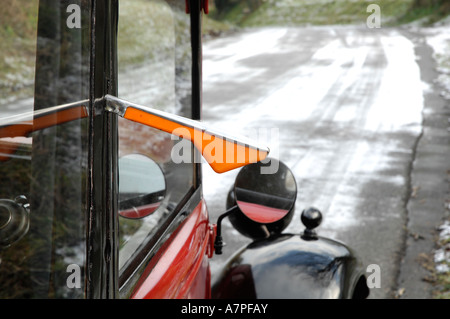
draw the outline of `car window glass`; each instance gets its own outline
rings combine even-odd
[[[120,2],[118,41],[118,97],[139,104],[188,117],[192,115],[191,106],[191,57],[189,23],[189,17],[184,10],[184,1],[138,0]],[[119,161],[130,154],[137,154],[152,160],[163,173],[165,188],[164,198],[155,211],[141,218],[126,218],[123,213],[125,209],[129,212],[137,212],[147,209],[155,203],[143,200],[133,206],[122,207],[119,223],[120,246],[119,257],[119,266],[122,273],[140,258],[139,254],[170,217],[177,213],[177,209],[193,186],[193,160],[182,163],[173,159],[172,154],[175,145],[186,142],[174,138],[172,135],[119,117]],[[142,166],[129,167],[125,177],[124,168],[119,169],[119,199],[126,196],[124,189],[129,186],[131,176],[145,176],[149,170]],[[183,148],[191,151],[193,156],[192,144]],[[140,194],[141,199],[146,194]],[[145,183],[141,177],[140,182]]]
[[[89,98],[90,1],[83,0],[78,1],[80,28],[70,28],[67,24],[69,1],[43,0],[6,0],[0,8],[0,151],[0,298],[76,298],[84,296],[85,230],[87,155],[87,137],[88,127],[86,118],[58,124],[58,114],[50,112],[45,120],[53,124],[46,128],[38,128],[43,118],[38,116],[39,112],[46,112],[52,107]]]

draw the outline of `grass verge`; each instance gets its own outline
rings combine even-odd
[[[19,96],[25,96],[33,94],[35,56],[37,21],[38,0],[17,0],[11,2],[7,5],[0,6],[0,100],[12,95]]]
[[[377,4],[380,8],[382,25],[392,25],[397,23],[405,15],[406,15],[412,4],[413,0],[359,0],[260,0],[260,1],[257,9],[252,9],[248,1],[240,1],[222,16],[224,20],[245,27],[281,25],[294,26],[320,25],[353,24],[365,24],[368,18],[372,13],[368,8],[370,4]]]

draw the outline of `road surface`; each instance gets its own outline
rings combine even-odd
[[[255,138],[270,147],[272,156],[280,159],[291,168],[296,178],[298,190],[295,216],[287,232],[299,232],[303,230],[299,215],[304,208],[314,206],[322,211],[324,219],[317,233],[345,242],[350,245],[366,266],[376,264],[381,268],[381,287],[371,290],[371,298],[389,298],[394,296],[406,239],[405,228],[408,218],[407,204],[412,190],[410,175],[417,145],[422,133],[424,94],[431,86],[422,80],[414,41],[420,41],[394,28],[371,29],[354,27],[329,27],[281,28],[251,29],[204,43],[203,120],[225,130]],[[213,222],[225,209],[226,194],[233,184],[237,172],[216,174],[204,164],[204,192]],[[234,250],[250,241],[234,230],[229,222],[225,221],[223,228],[225,242],[224,255],[214,257],[212,263],[213,275]]]

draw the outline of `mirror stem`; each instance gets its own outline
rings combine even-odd
[[[219,255],[222,254],[222,249],[224,245],[224,243],[221,234],[221,224],[223,219],[233,213],[238,211],[239,209],[237,205],[236,205],[227,210],[227,211],[218,217],[217,223],[216,236],[214,244],[215,253]]]

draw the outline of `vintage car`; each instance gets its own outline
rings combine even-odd
[[[316,298],[365,298],[368,293],[364,275],[357,260],[349,248],[338,242],[318,236],[314,230],[320,223],[322,216],[316,208],[306,209],[301,216],[305,227],[294,234],[282,233],[293,217],[297,188],[295,178],[282,162],[275,174],[261,174],[261,167],[277,159],[268,158],[269,148],[245,139],[217,131],[201,122],[202,90],[202,15],[209,10],[206,0],[181,0],[123,1],[111,0],[29,0],[2,3],[7,8],[24,10],[32,29],[20,34],[12,19],[2,30],[17,32],[18,38],[2,48],[12,64],[18,59],[25,66],[32,83],[23,87],[3,85],[0,104],[0,298]],[[216,222],[210,220],[202,192],[203,187],[216,187],[202,184],[202,163],[208,163],[218,174],[234,169],[241,169],[229,195],[228,208]],[[255,240],[237,252],[224,267],[216,282],[211,282],[210,259],[223,250],[222,218],[229,218],[236,229]],[[0,68],[1,80],[8,79],[9,68]]]

